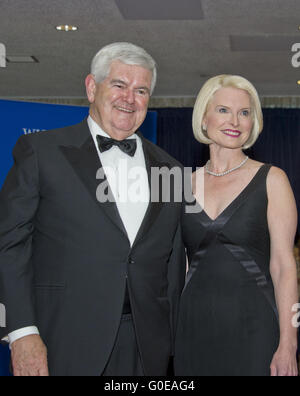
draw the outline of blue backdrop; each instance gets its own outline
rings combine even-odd
[[[69,106],[21,102],[0,100],[0,117],[1,123],[0,136],[1,140],[0,153],[0,187],[1,187],[8,172],[13,163],[12,156],[12,150],[18,138],[23,134],[36,133],[45,130],[53,129],[75,124],[81,122],[88,114],[88,107]],[[147,113],[146,119],[140,129],[145,137],[156,144],[156,136],[157,114],[154,110]]]
[[[12,154],[12,150],[18,138],[23,134],[38,133],[46,130],[53,129],[75,124],[81,122],[88,114],[88,107],[67,106],[57,105],[11,101],[0,100],[0,115],[1,123],[0,136],[1,140],[0,151],[0,189],[7,174],[13,163]],[[157,113],[151,110],[147,115],[146,119],[140,129],[145,137],[156,144],[157,124]],[[0,376],[4,376],[9,375],[9,352],[8,347],[0,344]]]

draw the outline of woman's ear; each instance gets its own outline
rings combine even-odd
[[[204,116],[203,115],[202,124],[202,130],[206,132],[207,130],[207,117],[206,112]]]
[[[207,130],[207,124],[206,119],[204,116],[202,123],[202,130],[206,132]]]

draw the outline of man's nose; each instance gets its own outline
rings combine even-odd
[[[134,91],[130,89],[126,89],[124,93],[124,99],[125,99],[127,103],[132,104],[135,102],[135,93]]]

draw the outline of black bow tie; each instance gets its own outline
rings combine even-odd
[[[99,149],[101,153],[106,151],[110,149],[111,147],[115,145],[119,147],[122,151],[132,157],[133,157],[136,151],[137,146],[136,139],[127,139],[119,141],[111,138],[104,137],[100,135],[97,135],[97,140]]]

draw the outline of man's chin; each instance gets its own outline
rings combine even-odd
[[[129,136],[135,133],[138,129],[140,125],[138,125],[135,123],[117,123],[119,124],[114,124],[112,130],[113,128],[113,132],[119,134],[124,135],[124,134]]]
[[[110,134],[114,139],[121,140],[122,140],[127,138],[134,134],[137,130],[138,128],[135,127],[131,128],[119,128],[113,127]]]

